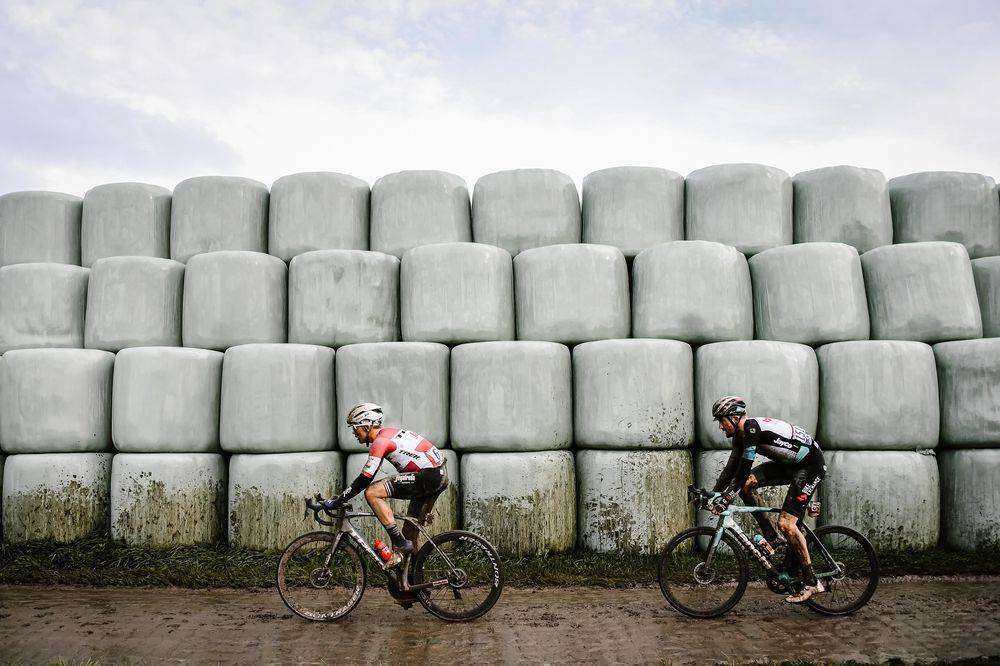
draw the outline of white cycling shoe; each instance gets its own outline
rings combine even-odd
[[[816,594],[820,594],[826,591],[821,581],[817,580],[816,585],[814,586],[805,586],[798,594],[786,596],[785,600],[790,603],[802,603],[806,601]]]

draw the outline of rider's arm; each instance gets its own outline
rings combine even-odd
[[[340,504],[344,504],[352,498],[363,491],[370,485],[382,462],[385,454],[387,452],[385,446],[377,440],[370,448],[369,455],[358,476],[344,490],[335,500]]]
[[[759,427],[754,420],[750,419],[745,422],[741,440],[742,445],[732,478],[722,491],[723,495],[735,496],[743,487],[749,476],[756,454],[756,446],[758,441]]]
[[[711,492],[717,493],[721,492],[729,483],[732,479],[740,459],[741,449],[735,445],[731,452],[731,454],[727,463],[721,472]]]
[[[748,446],[743,448],[737,463],[735,471],[732,478],[722,491],[716,491],[723,494],[732,496],[739,492],[743,487],[749,476],[756,453],[754,446]]]

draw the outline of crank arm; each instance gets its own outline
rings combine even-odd
[[[447,578],[434,581],[412,585],[407,588],[407,591],[418,591],[426,589],[443,587],[449,585]]]

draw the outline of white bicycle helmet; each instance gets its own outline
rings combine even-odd
[[[377,404],[371,403],[362,403],[350,409],[346,421],[349,427],[368,426],[381,426],[383,419],[383,408]]]

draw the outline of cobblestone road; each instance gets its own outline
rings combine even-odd
[[[788,604],[763,589],[751,589],[738,607],[723,619],[694,621],[669,609],[657,589],[608,590],[593,588],[507,590],[496,608],[485,618],[470,624],[448,624],[435,619],[418,606],[406,612],[393,604],[383,589],[369,589],[356,612],[338,624],[314,624],[292,617],[273,591],[0,587],[0,662],[44,663],[55,659],[189,663],[520,663],[613,662],[640,663],[700,663],[788,659],[876,661],[896,657],[909,661],[1000,655],[1000,578],[970,582],[926,581],[883,583],[870,606],[854,617],[827,618]]]

